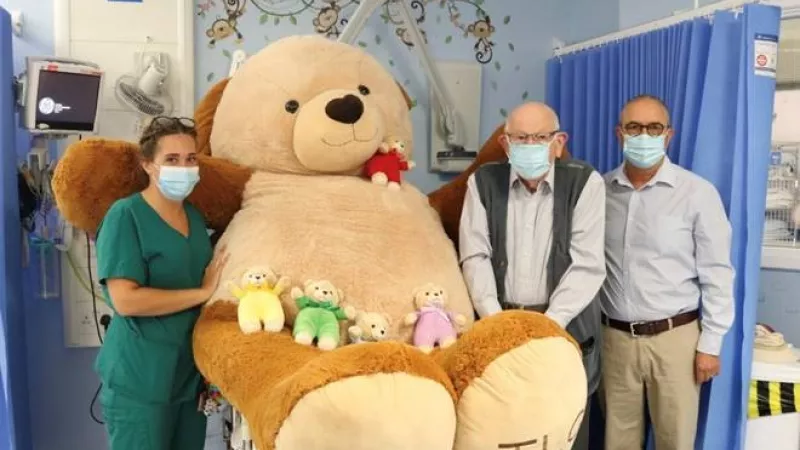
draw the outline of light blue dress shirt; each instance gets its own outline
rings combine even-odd
[[[718,192],[711,183],[665,159],[656,177],[636,191],[625,174],[622,166],[604,176],[606,183],[606,231],[605,244],[607,277],[599,296],[604,313],[611,318],[628,322],[660,320],[700,308],[702,329],[697,351],[713,355],[719,354],[724,336],[732,324],[734,317],[733,284],[734,272],[730,261],[731,229]]]

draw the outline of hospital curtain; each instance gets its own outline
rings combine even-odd
[[[779,33],[780,9],[771,6],[747,5],[742,10],[721,12],[579,52],[550,59],[547,68],[547,101],[560,115],[562,126],[571,136],[570,150],[576,158],[585,160],[604,173],[618,166],[623,159],[613,131],[622,106],[631,96],[650,94],[664,99],[671,112],[673,125],[677,133],[668,152],[672,161],[702,176],[714,184],[720,193],[733,228],[732,260],[736,270],[735,293],[736,320],[725,341],[722,353],[722,373],[703,389],[696,449],[742,450],[760,269],[760,258],[775,83],[774,74],[757,67],[755,46],[772,46]]]
[[[13,74],[11,21],[8,12],[0,7],[0,192],[3,216],[0,220],[0,273],[2,277],[0,284],[0,450],[29,449],[27,426],[27,388],[25,360],[21,274],[21,233],[17,185],[17,158],[15,148],[16,130],[14,118],[14,99],[11,87]]]

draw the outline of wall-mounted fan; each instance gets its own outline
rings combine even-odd
[[[115,94],[120,103],[124,106],[140,115],[140,119],[137,128],[148,121],[147,119],[157,116],[170,115],[173,110],[173,101],[168,92],[166,81],[169,72],[168,55],[164,53],[158,53],[151,57],[148,61],[140,75],[127,74],[120,77],[115,83]]]

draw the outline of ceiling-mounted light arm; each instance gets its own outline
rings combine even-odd
[[[427,49],[424,38],[413,16],[412,9],[405,0],[389,0],[399,4],[404,23],[410,33],[415,47],[419,53],[423,69],[428,79],[440,110],[439,114],[448,147],[457,151],[463,150],[464,145],[458,113],[453,106],[454,102],[450,99],[448,91],[444,87],[444,82]],[[358,7],[338,39],[342,43],[353,44],[369,18],[377,8],[383,4],[384,0],[364,0]]]
[[[343,31],[339,36],[338,41],[346,44],[353,45],[356,39],[361,32],[364,26],[374,12],[383,2],[382,0],[365,0],[360,3],[353,14],[349,19]]]

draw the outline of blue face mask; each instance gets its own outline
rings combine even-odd
[[[531,144],[519,143],[509,143],[509,162],[517,174],[524,179],[529,180],[534,180],[539,178],[546,174],[551,167],[550,156],[550,143]]]
[[[624,136],[623,151],[623,155],[627,162],[635,167],[643,169],[651,168],[659,162],[665,154],[666,135],[652,136],[644,133],[637,136]]]
[[[159,166],[158,187],[162,194],[168,199],[174,201],[183,201],[189,196],[200,179],[199,174],[199,167],[189,167]]]

